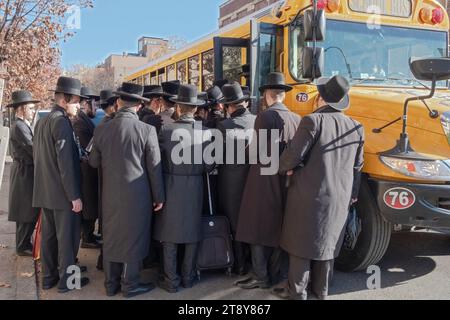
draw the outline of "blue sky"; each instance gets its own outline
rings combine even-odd
[[[219,6],[225,0],[94,0],[94,8],[81,11],[81,28],[76,30],[76,34],[65,43],[61,44],[62,56],[62,66],[66,68],[74,64],[80,64],[95,65],[101,62],[112,53],[137,52],[137,40],[142,36],[168,37],[177,36],[190,41],[194,40],[217,29],[218,27]]]

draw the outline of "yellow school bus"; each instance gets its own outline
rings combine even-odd
[[[251,87],[253,101],[252,108],[255,113],[260,112],[258,88],[271,70],[284,72],[288,83],[296,88],[287,95],[286,104],[295,112],[303,116],[314,112],[317,93],[314,79],[304,78],[305,48],[311,44],[305,40],[305,15],[308,10],[324,10],[326,18],[326,28],[324,40],[316,43],[324,56],[323,76],[343,75],[351,81],[351,106],[347,114],[364,125],[366,136],[364,177],[356,210],[363,227],[354,249],[343,248],[336,265],[343,271],[361,270],[380,262],[388,247],[392,232],[408,227],[421,227],[433,229],[449,229],[450,223],[450,94],[446,80],[436,82],[436,89],[431,99],[411,101],[405,109],[405,100],[428,95],[432,83],[415,79],[410,67],[410,59],[417,57],[447,57],[449,21],[446,10],[435,0],[317,0],[315,9],[311,0],[288,0],[278,2],[195,42],[180,50],[148,64],[130,74],[127,80],[142,84],[157,84],[163,81],[175,80],[196,85],[202,90],[209,89],[215,79],[236,80]],[[410,141],[404,152],[395,152],[402,132],[401,142]],[[244,64],[250,65],[250,78],[242,78],[240,72]]]

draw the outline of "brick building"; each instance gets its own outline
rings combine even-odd
[[[250,14],[279,1],[280,0],[229,0],[221,4],[219,8],[220,13],[219,20],[219,27],[223,27],[244,17]]]

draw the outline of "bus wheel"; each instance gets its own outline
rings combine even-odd
[[[361,220],[362,226],[362,230],[359,236],[358,241],[354,250],[350,250],[343,247],[339,257],[336,261],[336,268],[341,271],[350,272],[365,270],[370,266],[378,263],[384,256],[388,248],[393,227],[391,223],[387,222],[382,218],[375,200],[368,184],[367,179],[362,179],[359,200],[356,207],[357,215]]]

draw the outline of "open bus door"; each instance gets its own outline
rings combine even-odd
[[[251,89],[252,103],[251,109],[253,113],[257,113],[263,110],[260,101],[259,87],[264,83],[269,73],[275,71],[283,71],[282,60],[283,62],[283,30],[282,26],[264,23],[259,23],[256,19],[252,19],[250,23],[251,27],[251,39],[231,38],[224,38],[218,37],[214,38],[215,66],[215,79],[226,79],[230,81],[236,81]],[[250,69],[250,73],[248,77],[241,76],[242,68],[243,65],[248,65]]]

